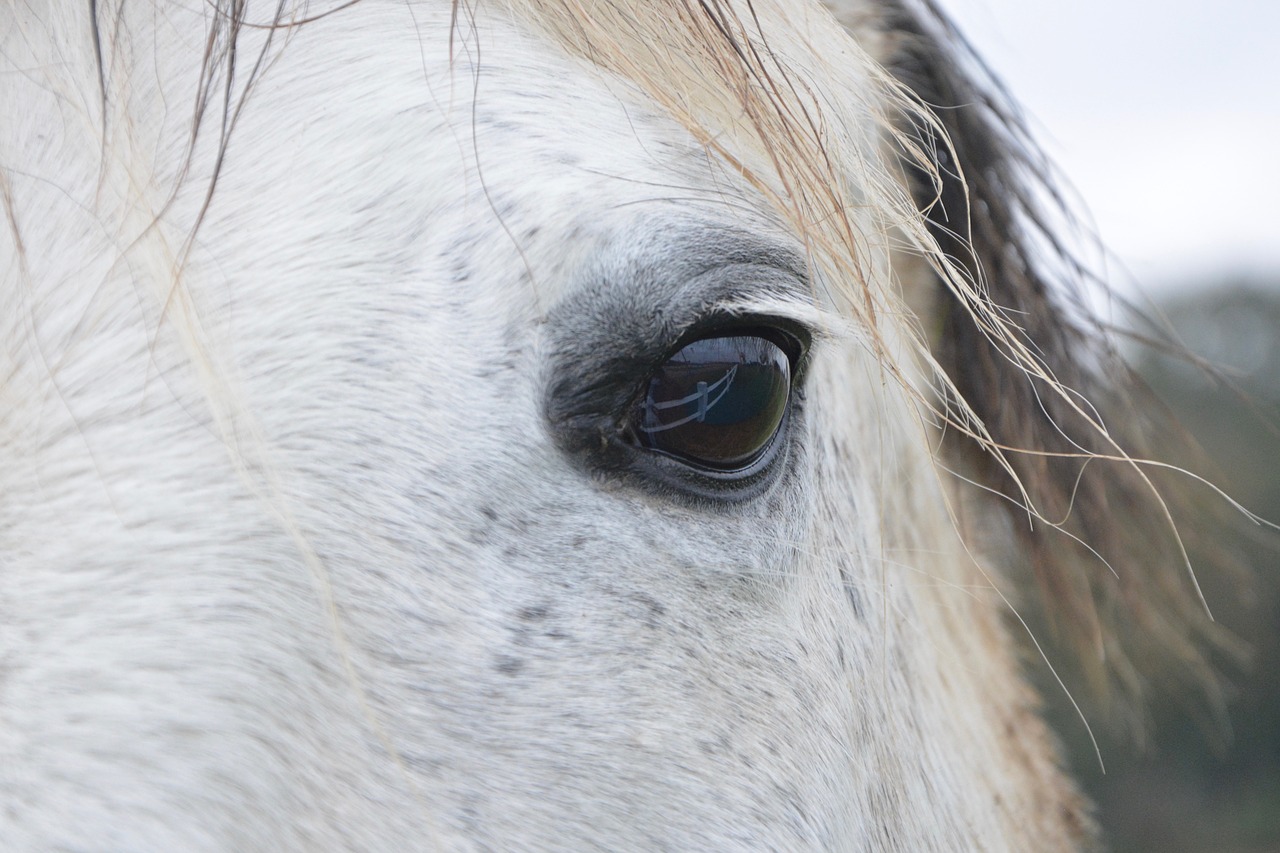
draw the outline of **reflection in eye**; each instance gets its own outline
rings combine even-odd
[[[764,337],[744,335],[706,338],[692,342],[677,352],[651,376],[646,394],[639,407],[636,429],[641,445],[711,469],[733,471],[747,467],[767,450],[783,419],[790,393],[790,361],[780,347]]]

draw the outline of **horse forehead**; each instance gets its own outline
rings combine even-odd
[[[239,122],[214,204],[230,218],[202,225],[202,232],[233,243],[255,232],[243,219],[286,223],[298,233],[315,230],[315,252],[339,251],[341,241],[322,241],[338,224],[319,217],[352,219],[351,209],[361,210],[361,240],[386,242],[389,253],[447,258],[472,283],[468,294],[480,298],[502,281],[517,285],[545,308],[562,298],[573,277],[560,273],[586,261],[610,236],[626,230],[633,245],[644,244],[640,221],[709,218],[762,229],[771,227],[768,214],[738,178],[710,165],[705,151],[676,121],[656,108],[629,83],[596,66],[572,58],[540,36],[491,14],[470,19],[452,31],[447,9],[370,6],[376,13],[321,19],[302,28],[255,89]],[[270,208],[305,197],[335,202],[308,205],[309,213],[281,215]],[[524,277],[509,275],[512,263],[526,269]]]

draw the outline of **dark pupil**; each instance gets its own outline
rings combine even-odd
[[[638,429],[640,442],[647,447],[717,469],[736,470],[751,464],[768,446],[784,416],[789,395],[791,365],[785,353],[771,341],[757,336],[710,337],[689,343],[653,373],[641,406]]]

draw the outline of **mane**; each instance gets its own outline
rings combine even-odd
[[[1148,679],[1176,681],[1199,689],[1218,713],[1222,701],[1211,657],[1218,651],[1239,658],[1240,646],[1213,622],[1188,554],[1204,557],[1213,569],[1230,569],[1212,543],[1201,540],[1206,518],[1222,517],[1226,502],[1206,499],[1191,488],[1198,478],[1160,458],[1171,452],[1184,464],[1203,464],[1201,454],[1125,360],[1110,329],[1089,304],[1091,292],[1114,304],[1122,302],[1071,249],[1097,240],[1075,218],[1048,160],[1034,143],[1018,106],[931,0],[918,4],[894,3],[885,27],[896,36],[889,65],[893,74],[931,106],[950,142],[938,151],[934,169],[914,171],[912,185],[936,246],[960,264],[966,277],[981,284],[982,298],[1008,322],[1039,368],[1028,365],[1008,350],[1010,342],[987,332],[952,288],[945,288],[934,349],[940,365],[992,438],[990,445],[950,430],[946,457],[1002,503],[1038,588],[1044,614],[1076,650],[1085,676],[1114,713],[1140,713]],[[913,130],[925,139],[932,129],[916,124]]]

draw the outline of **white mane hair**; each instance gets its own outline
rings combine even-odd
[[[1039,596],[1089,678],[1119,707],[1143,692],[1135,660],[1156,648],[1202,678],[1206,627],[1175,522],[1179,505],[1148,454],[1130,377],[1064,282],[1077,273],[1044,211],[1049,172],[1009,102],[930,3],[907,0],[536,0],[153,3],[96,0],[0,5],[0,849],[349,849],[1074,849],[1095,843],[1089,808],[1065,774],[1022,669],[1023,604]],[[716,476],[638,445],[628,420],[643,384],[681,345],[728,330],[797,343],[787,412],[754,474]]]

